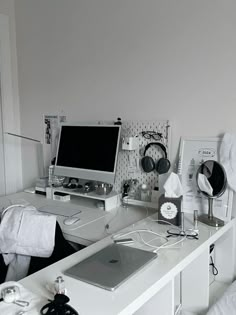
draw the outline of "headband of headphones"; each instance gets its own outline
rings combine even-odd
[[[143,153],[145,157],[146,152],[150,147],[155,145],[156,146],[160,147],[164,153],[164,157],[167,158],[167,152],[166,148],[162,143],[158,142],[152,142],[148,144],[145,146],[145,148],[144,153]]]

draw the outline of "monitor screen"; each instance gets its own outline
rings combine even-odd
[[[56,175],[99,181],[110,183],[114,183],[120,136],[120,126],[116,125],[62,125],[61,127],[54,173]]]

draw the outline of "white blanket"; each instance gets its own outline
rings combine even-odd
[[[227,289],[220,299],[211,307],[207,313],[207,315],[232,315],[236,314],[236,281],[234,281]]]
[[[6,281],[13,280],[18,280],[27,275],[29,265],[31,256],[42,257],[49,257],[52,253],[54,246],[56,218],[56,216],[39,213],[36,208],[32,206],[22,206],[18,205],[16,206],[11,206],[4,210],[2,214],[2,218],[0,226],[0,251],[3,255],[4,261],[6,265],[9,265]]]

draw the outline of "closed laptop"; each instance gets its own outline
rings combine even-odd
[[[65,274],[80,280],[91,284],[108,290],[112,290],[116,289],[119,285],[125,281],[139,270],[148,263],[157,257],[156,253],[151,252],[135,248],[124,245],[116,244],[111,244],[65,271]]]

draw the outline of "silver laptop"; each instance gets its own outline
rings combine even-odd
[[[108,246],[65,271],[65,274],[72,277],[96,286],[112,291],[116,289],[119,285],[125,281],[139,270],[145,265],[157,257],[157,253],[150,252],[143,250],[131,247],[124,245],[117,244],[113,244]]]

